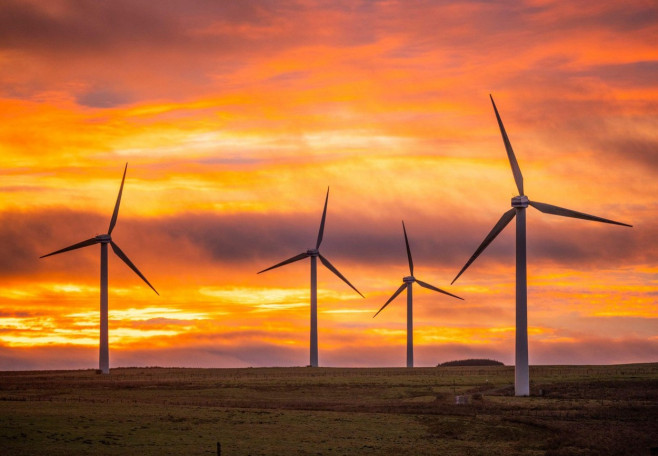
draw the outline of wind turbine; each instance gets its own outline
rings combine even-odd
[[[413,283],[416,282],[422,287],[463,300],[461,297],[454,295],[415,278],[413,274],[413,263],[408,240],[405,226],[402,220],[403,230],[404,234],[408,259],[409,265],[410,275],[403,278],[403,283],[398,289],[379,310],[373,317],[375,317],[406,288],[407,290],[407,367],[412,368],[414,364],[413,359],[413,299],[412,291]]]
[[[364,297],[325,257],[320,254],[319,249],[322,241],[326,215],[329,192],[328,187],[316,245],[314,249],[310,249],[293,257],[268,268],[258,272],[258,274],[273,269],[310,257],[311,261],[311,275],[310,318],[311,319],[310,338],[310,367],[318,367],[318,341],[317,318],[317,258],[319,257],[322,264],[335,274],[361,296]]]
[[[43,258],[65,252],[97,244],[101,244],[100,305],[100,332],[99,355],[99,370],[104,374],[109,374],[109,354],[108,331],[108,251],[107,247],[109,243],[115,254],[122,260],[147,284],[159,295],[159,294],[145,277],[111,238],[111,234],[117,221],[119,209],[127,168],[127,163],[126,163],[120,188],[107,234],[102,234],[62,249],[52,252],[39,258]]]
[[[630,225],[544,203],[529,200],[524,193],[522,174],[503,124],[491,94],[490,97],[497,120],[519,194],[511,199],[512,209],[504,213],[500,219],[454,279],[453,284],[459,277],[509,223],[516,215],[516,333],[515,366],[515,396],[529,396],[529,389],[528,344],[527,327],[527,284],[526,261],[526,217],[525,210],[529,205],[546,214],[556,215],[631,227]]]

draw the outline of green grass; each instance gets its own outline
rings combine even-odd
[[[113,369],[110,375],[98,375],[94,371],[0,372],[0,454],[23,455],[47,454],[52,455],[94,454],[103,455],[215,455],[217,442],[221,442],[223,455],[346,455],[350,454],[401,455],[650,455],[650,448],[658,447],[658,363],[616,366],[531,366],[532,398],[513,397],[513,367],[450,367],[403,369],[281,368],[225,369],[176,369],[154,368]],[[468,405],[455,405],[455,395],[468,395]]]

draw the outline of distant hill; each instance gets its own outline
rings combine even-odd
[[[503,363],[495,360],[487,359],[467,359],[463,360],[458,360],[450,361],[438,364],[437,367],[460,366],[503,366]]]

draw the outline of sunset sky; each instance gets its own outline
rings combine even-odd
[[[491,358],[514,364],[514,223],[505,230],[453,286],[450,282],[518,194],[488,94],[493,95],[522,169],[529,198],[635,225],[630,228],[552,216],[528,208],[528,284],[529,356],[531,365],[658,362],[658,5],[652,0],[581,2],[543,1],[371,1],[5,0],[0,7],[0,370],[91,368],[98,367],[99,247],[94,246],[43,259],[39,256],[107,231],[126,161],[128,168],[118,222],[111,236],[161,294],[157,295],[110,252],[110,366],[171,366],[204,367],[299,366],[309,363],[309,260],[257,275],[258,271],[315,246],[327,186],[330,192],[322,253],[365,295],[365,300],[323,267],[318,267],[319,361],[322,366],[404,366],[406,358],[406,307],[403,294],[375,319],[371,318],[409,273],[401,222],[406,224],[418,278],[466,299],[461,301],[415,287],[415,365],[428,366],[459,358]]]

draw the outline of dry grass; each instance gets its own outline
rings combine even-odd
[[[415,455],[649,455],[651,447],[658,447],[658,364],[613,366],[531,366],[533,398],[512,397],[513,367],[453,367],[402,369],[262,368],[254,369],[114,369],[109,376],[98,375],[93,371],[27,372],[0,372],[0,454],[25,455],[122,454],[159,455],[216,455],[216,442],[221,442],[224,455],[330,454]],[[455,395],[468,395],[469,405],[455,405]]]

